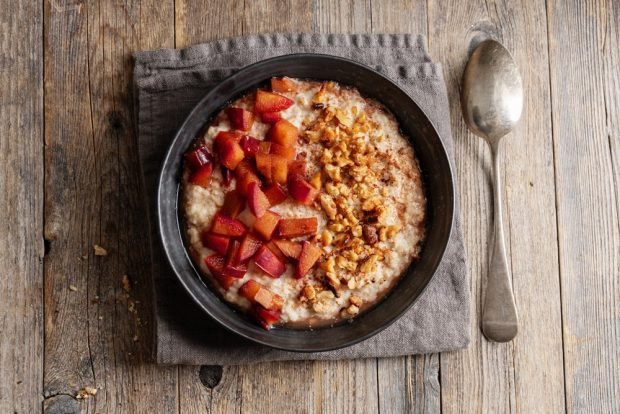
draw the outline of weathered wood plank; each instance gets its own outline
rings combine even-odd
[[[179,373],[179,407],[181,413],[196,413],[200,412],[217,413],[241,413],[241,404],[239,380],[239,367],[203,366],[181,366]]]
[[[0,86],[0,127],[2,131],[0,138],[0,225],[3,230],[0,242],[0,336],[0,412],[40,412],[42,393],[43,341],[43,265],[44,245],[42,239],[43,219],[43,65],[42,6],[33,2],[2,2],[3,11],[0,15]]]
[[[221,384],[213,389],[202,385],[196,375],[196,367],[182,367],[179,372],[180,380],[179,398],[182,403],[181,412],[191,412],[204,411],[206,406],[210,412],[312,412],[321,401],[316,399],[320,386],[316,382],[314,366],[322,363],[302,362],[292,363],[269,363],[247,366],[224,368]],[[262,1],[246,2],[245,9],[239,10],[236,4],[230,9],[219,8],[216,2],[191,3],[192,12],[188,12],[191,4],[182,0],[177,2],[177,47],[230,36],[271,31],[283,31],[287,32],[312,30],[312,2],[295,0],[274,2]],[[202,23],[205,18],[209,21],[209,25]]]
[[[194,44],[221,38],[238,36],[243,34],[244,1],[236,0],[227,1],[225,4],[221,2],[210,0],[176,0],[175,3],[175,48],[181,48]]]
[[[245,2],[245,6],[243,14],[243,34],[251,34],[265,32],[308,32],[312,31],[313,21],[313,2],[310,0],[280,0],[276,1],[266,0],[255,0],[250,2]]]
[[[487,8],[483,2],[469,1],[446,4],[430,3],[429,9],[431,54],[444,65],[451,105],[451,118],[456,141],[457,173],[460,180],[461,209],[469,265],[472,279],[473,315],[478,315],[472,322],[472,343],[467,351],[441,355],[442,410],[446,412],[500,412],[517,411],[555,412],[564,410],[561,320],[557,250],[553,169],[545,14],[545,2],[530,2],[516,5],[511,2],[498,2]],[[481,40],[491,36],[503,42],[514,54],[522,74],[526,91],[524,115],[519,126],[503,145],[504,160],[508,160],[504,169],[507,235],[515,292],[520,320],[520,333],[512,343],[499,345],[487,342],[481,335],[478,324],[484,292],[488,255],[489,227],[492,210],[489,183],[489,153],[483,141],[467,131],[462,119],[458,93],[461,75],[470,49]],[[548,214],[534,214],[544,210]]]
[[[551,68],[551,83],[559,237],[559,255],[561,275],[567,410],[571,412],[617,412],[620,407],[620,329],[620,233],[618,168],[619,164],[618,141],[620,137],[620,77],[618,73],[620,40],[620,8],[615,1],[580,2],[576,1],[550,1],[548,5],[549,45]]]
[[[45,236],[51,247],[45,261],[46,353],[43,388],[49,397],[44,404],[47,412],[177,412],[177,369],[148,365],[150,345],[150,295],[149,254],[147,244],[134,242],[146,239],[147,233],[131,111],[131,52],[141,48],[142,25],[151,29],[144,43],[149,47],[172,45],[172,41],[165,41],[174,22],[171,8],[157,2],[158,13],[149,8],[149,4],[63,3],[45,1],[45,143],[46,176],[45,189]],[[100,387],[96,397],[79,402],[71,397],[84,386]],[[95,256],[93,248],[94,243],[107,248],[108,256]],[[123,283],[124,274],[131,282],[131,289],[126,290]]]
[[[378,359],[378,379],[379,383],[378,394],[380,404],[379,413],[439,413],[441,409],[441,386],[439,382],[439,354],[430,354],[400,358]]]
[[[378,394],[380,412],[385,413],[414,412],[440,412],[439,355],[431,355],[377,360]],[[386,33],[403,32],[427,34],[427,14],[426,3],[400,0],[381,1],[373,0],[371,7],[372,22],[370,27],[374,33]]]
[[[314,24],[314,31],[322,33],[368,33],[372,31],[371,12],[371,0],[349,0],[336,2],[328,0],[316,0],[313,14]]]
[[[243,401],[241,394],[241,382],[244,377],[244,367],[208,367],[180,366],[179,371],[179,407],[181,413],[207,412],[214,413],[240,413]],[[230,3],[229,7],[221,7],[221,3],[214,1],[197,2],[182,0],[177,0],[175,4],[176,10],[176,25],[175,47],[180,48],[190,45],[225,37],[239,36],[243,34],[243,2],[234,1]],[[214,380],[213,375],[219,369],[223,370],[218,382]],[[207,375],[211,380],[205,379]]]
[[[410,33],[426,35],[428,30],[427,23],[427,2],[408,0],[390,0],[386,1],[380,0],[371,0],[372,31],[375,33]]]
[[[158,0],[140,0],[140,23],[139,28],[140,50],[148,50],[162,48],[171,48],[175,47],[175,27],[174,22],[176,0],[168,0],[164,1]]]

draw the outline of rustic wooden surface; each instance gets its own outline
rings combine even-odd
[[[3,1],[0,37],[0,223],[5,229],[0,244],[0,413],[46,413],[341,412],[620,412],[620,6],[613,0],[588,1],[376,0],[259,0],[245,1],[185,0],[95,1],[67,0]],[[489,153],[483,141],[468,132],[460,114],[458,96],[460,77],[470,49],[483,38],[499,38],[513,53],[521,69],[526,92],[523,120],[504,145],[507,242],[522,330],[514,342],[500,345],[487,342],[479,333],[477,316],[472,321],[472,343],[466,351],[380,360],[267,363],[249,367],[161,367],[149,362],[150,289],[145,219],[132,118],[131,52],[162,47],[179,47],[223,37],[268,31],[367,32],[413,32],[427,35],[431,56],[442,63],[450,97],[462,218],[471,277],[472,315],[479,315],[484,293],[490,216]],[[98,387],[97,396],[76,400],[76,392],[86,386]],[[108,256],[95,256],[94,244],[107,248]],[[132,281],[129,292],[122,287],[124,274]]]

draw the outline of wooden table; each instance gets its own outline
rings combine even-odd
[[[619,412],[620,406],[620,5],[613,0],[481,1],[280,0],[212,1],[169,0],[103,1],[56,0],[6,1],[2,1],[0,41],[0,223],[4,229],[0,242],[0,413],[46,413],[335,412]],[[149,359],[151,327],[147,232],[132,118],[131,53],[137,50],[180,47],[217,38],[269,31],[368,32],[409,32],[426,34],[432,58],[442,63],[450,97],[462,218],[470,272],[473,315],[479,315],[484,291],[491,208],[489,152],[484,142],[467,131],[461,116],[458,95],[460,78],[471,42],[480,37],[496,37],[510,49],[521,68],[526,94],[523,120],[504,146],[507,243],[521,323],[520,335],[509,344],[490,344],[480,335],[477,316],[472,319],[472,345],[460,352],[389,359],[330,362],[269,363],[242,367],[155,366]],[[96,396],[78,400],[73,397],[85,386],[99,387]],[[94,256],[95,243],[107,249],[108,256]],[[128,293],[123,287],[124,274],[133,283]]]

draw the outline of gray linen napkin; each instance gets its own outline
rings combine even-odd
[[[470,335],[470,295],[458,209],[454,230],[443,260],[433,280],[413,307],[390,327],[373,337],[356,345],[340,350],[318,353],[298,353],[281,351],[252,343],[227,331],[205,315],[182,290],[168,266],[160,242],[155,220],[155,202],[158,172],[165,152],[176,131],[192,108],[212,86],[245,65],[274,56],[293,53],[310,52],[342,56],[361,62],[380,71],[401,85],[430,116],[452,158],[453,150],[448,102],[440,65],[433,63],[428,55],[423,37],[408,34],[384,35],[285,34],[261,34],[193,46],[183,50],[161,50],[135,53],[134,85],[140,158],[149,208],[154,290],[154,353],[157,362],[167,364],[217,364],[228,365],[277,360],[342,359],[397,356],[454,350],[468,346]]]

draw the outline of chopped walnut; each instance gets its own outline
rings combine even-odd
[[[346,312],[350,315],[356,315],[358,314],[360,310],[358,306],[354,305],[350,305],[346,310]]]
[[[332,220],[336,218],[337,210],[336,205],[332,197],[327,194],[321,194],[319,200],[321,205],[323,209],[327,215]]]
[[[128,276],[127,275],[123,275],[122,280],[122,287],[125,292],[129,293],[131,289],[131,284]]]
[[[313,310],[318,313],[324,313],[330,310],[330,303],[335,296],[330,290],[325,290],[318,293],[316,297],[316,302],[312,306]]]
[[[376,254],[372,254],[360,267],[360,271],[364,273],[368,273],[374,271],[375,269],[376,264],[380,256]]]
[[[77,399],[86,399],[90,397],[91,396],[96,396],[97,392],[97,388],[87,386],[83,388],[78,391],[75,397]]]
[[[316,291],[313,286],[309,285],[307,285],[302,289],[301,296],[310,301],[313,301],[316,297]]]
[[[333,240],[333,234],[328,230],[323,230],[323,232],[321,234],[321,242],[324,244],[322,245],[328,246],[332,244]]]
[[[341,284],[340,281],[335,273],[329,272],[326,273],[326,278],[329,285],[333,287],[334,289],[338,289],[339,288]]]
[[[336,263],[334,257],[330,257],[329,259],[321,264],[321,268],[327,272],[331,272],[331,273],[335,272],[335,267]]]
[[[375,227],[371,225],[364,225],[362,231],[364,239],[368,244],[373,245],[377,243],[379,239],[376,227]]]
[[[362,299],[357,296],[353,295],[351,295],[349,299],[350,303],[359,307],[361,307],[362,303]]]
[[[95,256],[107,256],[108,254],[107,250],[104,248],[96,244],[93,247]]]

